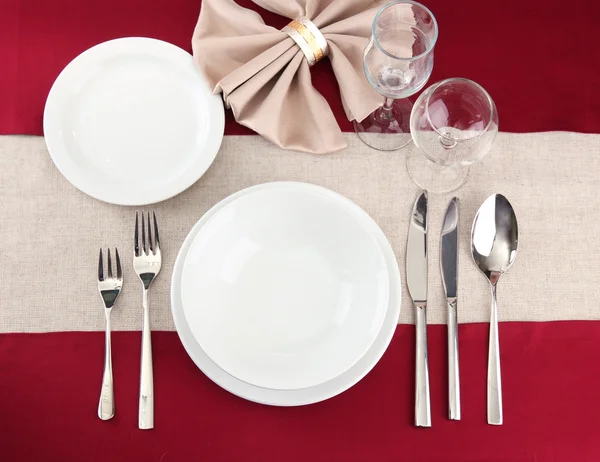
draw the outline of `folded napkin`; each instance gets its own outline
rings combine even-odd
[[[342,133],[326,100],[312,85],[309,64],[302,50],[287,33],[265,24],[259,14],[238,5],[232,0],[203,0],[200,15],[192,40],[194,58],[216,93],[222,91],[225,104],[231,108],[238,123],[247,126],[283,148],[314,153],[327,153],[347,147]],[[270,11],[291,19],[306,18],[312,21],[327,41],[329,58],[339,85],[343,104],[348,119],[361,121],[382,104],[383,98],[374,91],[365,78],[362,63],[362,54],[370,36],[373,19],[381,4],[372,0],[252,0],[258,5]]]

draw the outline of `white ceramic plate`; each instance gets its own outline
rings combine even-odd
[[[401,296],[400,274],[395,256],[389,243],[379,228],[375,227],[375,235],[386,263],[389,280],[389,301],[381,328],[372,345],[356,363],[343,373],[323,383],[305,388],[289,390],[279,390],[255,386],[230,375],[216,364],[206,353],[195,339],[185,317],[181,294],[184,263],[192,243],[201,229],[215,214],[229,203],[254,191],[273,190],[285,186],[294,185],[298,188],[334,194],[327,190],[316,186],[296,183],[268,183],[243,190],[227,198],[208,211],[195,225],[182,245],[174,267],[171,289],[171,298],[172,310],[177,331],[184,347],[197,366],[212,380],[223,388],[238,396],[256,402],[270,405],[287,406],[303,405],[322,401],[345,391],[365,376],[377,363],[387,348],[395,330],[400,312]],[[357,207],[352,202],[338,196],[351,207]]]
[[[144,205],[167,199],[185,190],[201,177],[214,160],[222,141],[224,126],[224,111],[221,97],[212,93],[189,53],[169,43],[149,38],[123,38],[102,43],[87,50],[73,60],[59,75],[48,96],[44,114],[44,134],[48,150],[59,171],[77,188],[96,199],[120,205]]]
[[[363,210],[332,191],[293,183],[280,183],[270,188],[251,191],[225,205],[215,213],[196,235],[184,264],[182,283],[182,298],[185,316],[195,339],[216,364],[238,379],[257,386],[274,389],[298,389],[317,385],[338,376],[358,361],[371,346],[383,323],[389,300],[389,274],[383,253],[376,237],[377,226]]]

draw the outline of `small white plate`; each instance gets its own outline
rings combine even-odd
[[[134,37],[112,40],[90,48],[74,59],[58,76],[48,96],[44,114],[44,134],[48,150],[59,171],[77,188],[96,199],[120,205],[143,205],[165,200],[185,190],[201,177],[214,160],[223,138],[224,112],[221,97],[212,93],[189,53],[171,44],[155,39]]]
[[[348,389],[366,375],[377,363],[385,351],[394,333],[400,312],[401,294],[400,274],[395,256],[389,243],[379,228],[375,225],[375,237],[384,256],[389,278],[389,300],[382,326],[371,347],[353,366],[333,379],[315,386],[292,390],[278,390],[259,387],[240,380],[229,374],[212,361],[195,339],[185,317],[181,294],[184,263],[192,243],[201,229],[215,214],[229,203],[252,192],[266,190],[273,190],[285,185],[333,194],[329,191],[312,185],[293,183],[268,183],[243,190],[222,201],[206,213],[195,225],[182,245],[174,267],[171,289],[172,311],[177,331],[184,347],[194,362],[211,380],[232,393],[245,399],[264,404],[282,406],[296,406],[318,402],[334,396]],[[348,200],[340,198],[352,207],[358,207]]]
[[[332,191],[294,183],[280,183],[271,188],[249,192],[225,205],[200,230],[190,248],[183,270],[182,297],[184,312],[192,333],[202,348],[217,365],[238,379],[257,386],[274,389],[297,389],[318,385],[340,375],[357,362],[371,346],[382,325],[389,302],[389,276],[385,259],[375,235],[377,226],[364,211]]]

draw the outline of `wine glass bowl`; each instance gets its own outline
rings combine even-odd
[[[420,95],[413,108],[410,121],[410,129],[414,144],[425,154],[429,160],[444,166],[467,166],[479,161],[490,151],[498,131],[498,114],[494,102],[485,89],[475,82],[461,78],[453,78],[444,80],[433,85]]]
[[[365,75],[370,84],[383,96],[394,99],[404,98],[418,92],[426,83],[433,69],[433,48],[437,39],[437,23],[430,11],[420,4],[413,2],[395,2],[384,7],[377,15],[373,23],[371,39],[365,49],[363,62]]]
[[[462,78],[451,78],[436,83],[424,91],[414,104],[410,119],[410,131],[414,146],[406,157],[407,168],[409,175],[418,186],[431,192],[445,193],[459,188],[465,182],[471,165],[481,160],[491,149],[498,132],[498,113],[494,102],[485,89],[475,82]]]

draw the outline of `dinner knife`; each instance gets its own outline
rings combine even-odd
[[[459,200],[455,196],[448,205],[442,228],[440,243],[440,266],[447,303],[448,314],[447,319],[448,351],[448,366],[449,420],[461,420],[458,342],[457,303],[458,250],[459,246]]]
[[[406,261],[406,270],[408,290],[412,299],[415,311],[416,325],[416,375],[415,398],[415,425],[419,427],[431,427],[429,380],[427,357],[427,323],[426,319],[428,272],[427,241],[427,192],[423,191],[414,203],[408,234]]]

